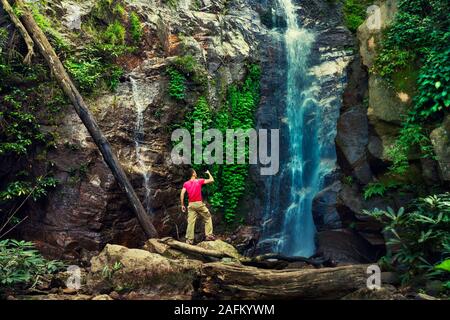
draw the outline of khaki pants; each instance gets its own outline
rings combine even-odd
[[[210,237],[213,233],[213,227],[211,214],[206,206],[203,202],[194,202],[189,204],[188,209],[188,223],[186,235],[186,238],[190,240],[194,240],[195,234],[195,224],[199,214],[205,225],[205,235]]]

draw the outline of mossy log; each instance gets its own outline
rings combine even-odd
[[[20,31],[22,23],[47,63],[58,83],[72,103],[78,115],[90,134],[98,148],[103,156],[104,160],[112,172],[118,184],[124,191],[132,208],[138,219],[142,228],[148,237],[157,237],[158,235],[149,216],[142,205],[110,145],[93,116],[78,90],[70,78],[59,58],[43,32],[37,24],[32,14],[25,4],[23,0],[16,0],[15,2],[21,12],[19,24],[17,19],[12,18],[12,21]]]
[[[159,240],[159,242],[163,243],[169,246],[174,249],[189,255],[200,256],[208,260],[211,260],[208,258],[214,258],[218,259],[225,258],[234,258],[233,256],[229,255],[225,252],[220,251],[211,249],[206,249],[199,246],[192,245],[178,241],[177,241],[172,238],[164,238]]]
[[[353,265],[334,268],[312,269],[273,270],[261,269],[235,264],[228,264],[216,262],[207,264],[202,267],[199,283],[198,294],[203,297],[213,299],[237,300],[246,299],[339,299],[354,291],[366,287],[367,271],[367,265]]]

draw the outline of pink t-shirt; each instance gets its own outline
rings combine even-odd
[[[183,187],[187,190],[189,200],[190,204],[192,202],[198,202],[202,201],[202,195],[201,191],[203,186],[205,182],[205,179],[197,179],[195,180],[190,180],[184,183]]]

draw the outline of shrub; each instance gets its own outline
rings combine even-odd
[[[28,99],[30,99],[29,95],[24,91],[17,89],[13,89],[13,91],[0,98],[0,136],[1,140],[0,145],[0,155],[8,154],[25,155],[30,149],[31,145],[45,142],[45,136],[40,132],[40,127],[34,114],[34,107],[26,105]]]
[[[191,78],[195,84],[202,86],[205,90],[207,87],[207,83],[208,79],[207,77],[207,73],[204,67],[199,64],[195,58],[191,55],[186,55],[182,56],[177,56],[174,61],[174,66],[187,77]]]
[[[125,45],[126,30],[125,28],[120,21],[116,20],[111,24],[109,25],[103,35],[104,38],[106,42],[112,45]]]
[[[103,66],[99,58],[95,58],[87,61],[85,60],[80,60],[74,57],[65,61],[65,66],[72,77],[76,82],[78,87],[83,91],[88,92],[92,92],[98,85],[98,83],[102,76],[103,70]]]
[[[242,84],[236,84],[231,86],[228,91],[226,100],[224,104],[219,110],[215,111],[211,109],[205,96],[199,98],[192,111],[186,115],[183,127],[193,133],[193,125],[195,121],[201,121],[203,125],[203,130],[205,131],[212,127],[221,131],[224,137],[227,129],[249,129],[254,127],[255,121],[254,114],[259,103],[260,89],[260,80],[261,70],[259,65],[253,64],[247,66],[247,75]],[[211,166],[199,165],[194,165],[194,169],[200,172],[209,169],[216,180],[215,184],[206,186],[206,194],[212,196],[208,199],[214,209],[223,212],[226,222],[230,224],[237,221],[237,210],[239,202],[247,189],[247,180],[249,168],[249,164],[226,164],[220,165],[216,164]],[[186,73],[196,69],[196,62],[188,56],[179,60],[177,66],[182,66]],[[245,154],[248,158],[248,147]],[[193,149],[192,156],[195,156]]]
[[[384,232],[391,237],[387,244],[391,249],[388,254],[384,259],[390,266],[398,271],[401,275],[403,282],[408,282],[414,278],[422,278],[427,279],[441,276],[446,272],[437,267],[441,263],[447,260],[450,256],[450,215],[450,193],[429,196],[420,199],[413,204],[412,208],[408,212],[403,208],[396,212],[390,208],[383,210],[364,211],[365,214],[374,218],[384,224]]]
[[[399,136],[393,145],[387,150],[387,154],[392,163],[390,167],[390,171],[397,174],[403,174],[408,170],[409,166],[408,158],[411,151],[414,147],[417,147],[423,158],[434,158],[434,153],[430,138],[424,133],[424,129],[421,125],[410,122],[403,125]]]
[[[395,84],[397,75],[404,73],[410,74],[410,79],[402,84],[413,88],[396,88],[414,94],[413,107],[405,122],[397,140],[387,153],[393,162],[390,169],[395,173],[403,173],[409,168],[408,153],[417,146],[423,158],[433,158],[434,154],[426,130],[423,129],[429,120],[438,121],[442,119],[445,111],[450,108],[450,99],[448,93],[448,88],[450,84],[450,51],[448,47],[450,36],[447,12],[450,10],[449,2],[445,0],[426,1],[422,0],[400,0],[399,5],[399,10],[393,23],[385,32],[382,42],[382,49],[378,54],[372,71],[382,76],[395,87],[400,87]],[[408,70],[420,70],[413,75]],[[416,81],[415,85],[408,82],[412,80]]]
[[[384,196],[385,194],[388,190],[397,188],[401,185],[398,182],[390,180],[391,181],[383,182],[378,182],[370,183],[365,187],[364,192],[364,198],[367,200],[375,196]]]
[[[57,183],[57,180],[51,177],[38,177],[34,183],[27,181],[15,181],[7,185],[6,189],[0,192],[0,203],[5,201],[9,201],[14,199],[22,197],[29,196],[35,201],[47,195],[48,190],[56,187]]]
[[[368,5],[368,1],[362,0],[344,0],[343,8],[344,14],[344,18],[347,28],[353,32],[356,32],[359,26],[365,21],[366,15],[366,9]]]
[[[142,38],[143,34],[143,29],[142,25],[138,16],[134,11],[130,15],[130,30],[132,38],[134,42],[134,43],[139,44]]]
[[[234,85],[229,88],[228,92],[226,105],[221,109],[216,117],[215,127],[225,133],[226,129],[230,128],[235,129],[250,129],[254,127],[255,123],[255,119],[254,114],[259,104],[260,92],[260,83],[261,69],[259,65],[253,64],[246,67],[248,68],[247,75],[242,85],[238,86]],[[247,181],[249,169],[249,164],[227,164],[214,169],[217,173],[219,182],[217,188],[212,204],[218,208],[223,209],[226,222],[231,223],[236,221],[237,208],[239,203],[247,188]],[[248,158],[248,147],[246,147],[246,158]]]
[[[9,240],[0,241],[0,287],[9,288],[19,285],[23,287],[33,287],[40,283],[41,279],[46,276],[59,270],[63,267],[63,263],[56,261],[47,261],[34,247],[33,243],[23,241]]]
[[[177,100],[183,100],[185,96],[186,84],[186,79],[184,75],[179,72],[179,71],[172,67],[168,67],[167,70],[170,79],[169,86],[169,95]]]
[[[117,88],[120,82],[120,78],[124,73],[124,71],[122,67],[112,64],[106,68],[106,71],[105,76],[107,83],[107,85],[110,91],[116,91]]]

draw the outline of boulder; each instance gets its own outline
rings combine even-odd
[[[392,22],[397,11],[398,4],[398,0],[386,0],[376,5],[370,6],[367,10],[367,19],[359,26],[357,34],[360,41],[360,52],[363,62],[368,68],[372,67],[377,53],[377,50],[380,46],[382,31],[384,29]]]
[[[317,237],[317,253],[326,259],[332,261],[338,265],[341,265],[376,262],[376,258],[375,251],[368,241],[367,241],[354,231],[349,229],[341,229],[337,230],[333,230],[318,232]]]
[[[386,82],[383,78],[373,75],[369,79],[369,103],[368,116],[371,122],[374,123],[378,120],[399,125],[400,125],[404,118],[406,116],[410,106],[410,102],[402,101],[398,93],[393,90]]]
[[[87,286],[89,290],[95,293],[108,293],[112,291],[121,292],[134,290],[138,290],[142,292],[151,292],[161,294],[169,292],[175,294],[190,294],[193,290],[193,282],[194,276],[198,270],[200,264],[194,261],[178,260],[169,259],[158,254],[138,249],[131,249],[121,246],[108,244],[99,255],[91,258],[91,269],[88,277]]]
[[[338,181],[329,187],[319,192],[316,196],[313,201],[313,215],[314,221],[316,226],[319,231],[337,229],[342,227],[342,222],[340,217],[336,209],[337,197],[338,193],[341,188],[342,184]]]
[[[372,180],[372,174],[366,156],[366,152],[369,141],[369,128],[366,110],[362,107],[354,107],[341,114],[338,123],[338,128],[336,140],[336,145],[340,154],[342,155],[343,165],[349,170],[353,171],[355,176],[361,184],[366,184]]]
[[[260,238],[261,228],[256,226],[239,226],[235,233],[231,236],[230,241],[235,248],[242,254],[248,253],[253,253]]]
[[[439,170],[440,174],[442,180],[447,182],[450,181],[450,117],[448,114],[442,125],[436,129],[431,132],[430,137],[432,142],[439,166]]]
[[[94,5],[94,1],[84,1],[83,3],[79,3],[71,1],[61,1],[61,5],[65,12],[64,16],[62,17],[62,21],[63,25],[67,27],[70,30],[80,30],[82,25],[82,20],[83,16],[85,16],[90,13]]]

